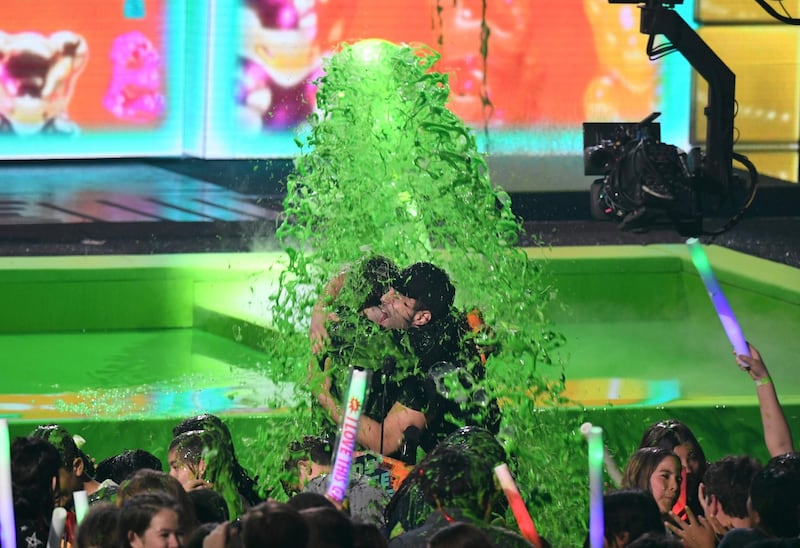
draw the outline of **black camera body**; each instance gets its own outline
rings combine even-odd
[[[583,123],[584,155],[584,174],[602,176],[591,184],[590,195],[592,216],[597,219],[618,221],[623,230],[642,231],[662,220],[674,225],[682,235],[692,236],[699,232],[702,220],[695,165],[703,161],[698,150],[688,155],[677,147],[660,141],[660,125],[654,121],[661,113],[654,113],[640,123]]]

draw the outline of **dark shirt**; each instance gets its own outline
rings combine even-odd
[[[44,520],[18,520],[17,524],[16,533],[17,548],[36,548],[46,546],[48,540],[49,526]]]
[[[420,439],[420,445],[426,453],[447,436],[462,426],[480,426],[495,434],[499,431],[500,413],[496,400],[487,396],[481,385],[485,377],[485,370],[476,342],[472,340],[466,314],[454,309],[447,315],[421,327],[393,333],[399,346],[406,345],[417,359],[417,372],[412,381],[416,393],[423,393],[424,408],[411,407],[426,413],[427,426]]]
[[[390,548],[426,548],[429,541],[435,534],[456,522],[465,522],[477,526],[486,533],[497,548],[528,548],[532,546],[525,538],[510,530],[492,525],[469,517],[457,509],[446,509],[444,513],[438,510],[434,511],[426,520],[422,526],[404,533],[392,539],[389,544]]]

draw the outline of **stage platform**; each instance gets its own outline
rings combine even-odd
[[[13,434],[26,434],[37,424],[59,421],[88,440],[86,448],[98,460],[127,448],[142,447],[164,458],[172,426],[182,417],[202,411],[222,414],[236,433],[243,461],[256,466],[272,425],[291,419],[291,388],[264,375],[270,344],[280,344],[269,331],[269,294],[283,260],[273,236],[281,217],[282,185],[288,172],[287,162],[204,163],[197,161],[106,161],[11,163],[0,166],[0,297],[0,345],[5,365],[0,397],[0,415],[9,419]],[[519,245],[551,270],[557,297],[550,309],[551,319],[567,340],[563,353],[568,397],[577,422],[588,418],[605,427],[608,446],[618,455],[629,455],[648,423],[672,416],[691,424],[711,459],[744,451],[766,459],[754,385],[735,365],[728,342],[689,258],[683,238],[668,227],[656,227],[644,234],[621,232],[614,223],[589,218],[588,189],[544,187],[546,191],[511,191],[512,205],[525,222]],[[800,206],[797,186],[775,184],[761,191],[750,216],[708,246],[709,257],[748,338],[762,351],[793,429],[800,425],[800,378],[794,370],[800,350]]]
[[[275,252],[105,256],[20,257],[0,259],[0,293],[5,304],[0,315],[0,343],[7,366],[0,401],[0,414],[10,419],[14,433],[25,433],[41,422],[65,422],[91,442],[92,453],[102,458],[135,444],[162,455],[169,441],[171,424],[193,413],[214,412],[227,417],[244,433],[291,412],[292,386],[274,382],[263,373],[270,359],[270,345],[281,343],[269,327],[269,302],[285,257]],[[685,418],[700,435],[710,457],[746,449],[763,457],[758,408],[752,381],[737,368],[720,324],[683,244],[658,244],[646,246],[573,246],[527,248],[528,254],[551,270],[558,297],[551,308],[551,320],[568,341],[563,351],[568,397],[576,409],[585,407],[599,424],[620,425],[621,431],[610,429],[608,442],[623,453],[649,421],[672,415]],[[793,370],[800,351],[800,270],[716,246],[710,246],[707,254],[748,338],[761,349],[793,426],[800,415],[800,379]]]

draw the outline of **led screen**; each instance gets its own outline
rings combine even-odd
[[[638,121],[657,110],[665,112],[661,122],[664,137],[688,141],[689,66],[680,58],[653,62],[646,57],[646,37],[639,34],[639,9],[634,4],[609,4],[607,0],[511,0],[486,3],[487,40],[482,24],[483,0],[406,0],[397,3],[378,0],[238,0],[210,3],[207,10],[190,10],[190,28],[207,25],[207,34],[190,32],[190,51],[210,51],[211,60],[206,64],[189,62],[190,89],[206,83],[204,103],[190,109],[206,112],[202,124],[188,119],[187,148],[190,153],[208,157],[287,156],[298,152],[293,137],[315,107],[313,82],[322,74],[323,59],[341,44],[377,37],[395,42],[425,44],[442,54],[436,69],[450,75],[451,97],[450,108],[474,128],[484,147],[493,153],[580,154],[582,122]],[[691,19],[691,1],[679,7]]]
[[[177,155],[182,152],[185,6],[182,0],[38,0],[9,2],[16,7],[4,11],[0,24],[0,158],[39,158],[158,155]]]

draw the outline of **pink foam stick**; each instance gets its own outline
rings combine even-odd
[[[349,480],[350,471],[356,442],[361,412],[366,397],[366,393],[369,376],[369,371],[353,368],[351,372],[351,377],[347,397],[344,403],[344,412],[339,437],[334,454],[334,458],[326,492],[326,496],[340,505],[344,499]]]
[[[495,466],[494,471],[498,479],[511,508],[516,521],[523,536],[537,548],[542,548],[542,543],[529,512],[513,479],[506,463]]]

